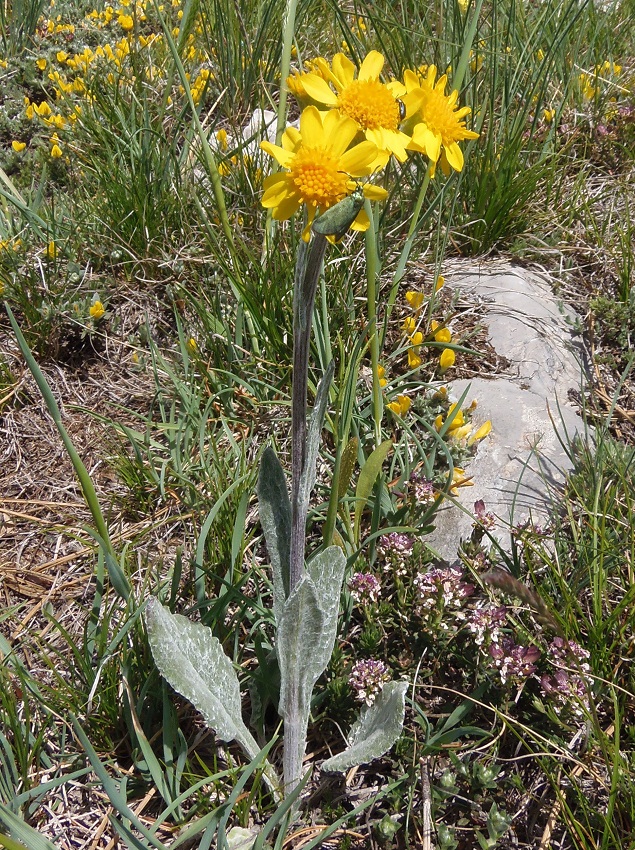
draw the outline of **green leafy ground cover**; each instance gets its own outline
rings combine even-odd
[[[99,530],[4,312],[0,320],[0,410],[2,434],[2,623],[0,681],[0,844],[63,848],[224,846],[231,826],[260,830],[260,841],[271,846],[414,847],[635,848],[635,722],[633,652],[635,392],[630,378],[633,301],[634,3],[601,8],[589,3],[397,4],[303,2],[295,10],[293,66],[342,51],[358,65],[372,49],[386,57],[385,79],[432,64],[455,81],[478,139],[462,142],[464,167],[431,180],[424,155],[390,162],[381,178],[389,199],[375,206],[376,298],[368,298],[368,243],[358,232],[329,247],[317,295],[309,375],[310,401],[329,360],[336,363],[308,524],[310,549],[334,541],[347,557],[336,649],[313,695],[306,765],[314,765],[299,815],[290,816],[262,779],[263,758],[248,764],[241,750],[220,741],[157,673],[141,611],[149,595],[159,593],[166,607],[210,626],[240,675],[244,715],[260,744],[276,735],[267,757],[276,766],[282,762],[271,607],[272,579],[254,497],[261,454],[271,440],[289,469],[292,286],[303,221],[273,224],[260,204],[272,159],[240,132],[257,109],[278,109],[286,23],[292,3],[174,2],[156,5],[3,4],[0,112],[0,288],[61,409],[61,418],[94,484],[107,529]],[[477,445],[469,411],[450,413],[442,383],[490,357],[484,336],[439,281],[447,257],[498,253],[547,268],[561,297],[577,306],[593,357],[593,386],[580,404],[596,428],[595,445],[571,445],[575,468],[548,527],[512,528],[510,554],[489,546],[487,506],[475,506],[475,529],[460,565],[440,566],[425,543],[436,510],[453,485],[469,509],[469,460]],[[344,776],[318,773],[321,762],[343,749],[343,739],[364,700],[371,702],[386,678],[408,682],[405,732],[387,755]],[[372,450],[391,439],[379,479],[367,465]],[[377,308],[379,333],[373,337],[370,310]],[[289,99],[290,121],[300,109]]]

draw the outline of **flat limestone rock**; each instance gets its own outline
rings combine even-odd
[[[491,434],[479,444],[477,453],[466,468],[466,475],[473,476],[474,486],[459,489],[458,505],[447,504],[436,516],[436,529],[426,542],[449,562],[456,560],[460,540],[469,538],[472,528],[474,501],[483,499],[487,510],[499,519],[493,533],[505,550],[509,548],[509,529],[530,519],[537,525],[545,525],[553,499],[553,489],[563,482],[565,472],[572,468],[566,448],[576,433],[585,434],[587,429],[576,408],[568,400],[569,390],[579,390],[585,374],[583,349],[571,330],[575,314],[563,308],[554,295],[548,282],[535,272],[503,263],[478,265],[459,263],[445,275],[447,285],[467,296],[470,302],[481,304],[484,309],[483,323],[487,326],[492,346],[511,363],[505,376],[454,381],[447,387],[451,397],[457,401],[467,389],[463,407],[467,407],[473,398],[479,401],[471,419],[476,427],[490,418],[492,425]]]

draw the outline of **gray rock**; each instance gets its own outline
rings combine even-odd
[[[572,331],[575,315],[559,305],[547,280],[537,273],[506,264],[461,265],[456,263],[445,276],[447,285],[460,290],[471,302],[483,305],[492,346],[511,363],[505,376],[456,381],[448,386],[452,399],[458,400],[467,387],[467,394],[462,406],[467,407],[473,398],[479,402],[471,420],[478,426],[490,418],[492,424],[491,434],[479,444],[477,453],[466,469],[466,474],[474,477],[474,486],[459,489],[458,505],[448,503],[437,515],[436,530],[426,541],[444,558],[455,561],[460,541],[471,535],[473,502],[483,498],[487,509],[499,519],[494,534],[504,548],[509,549],[509,528],[530,519],[540,525],[547,520],[554,492],[572,465],[567,450],[573,435],[585,433],[585,425],[568,398],[569,389],[579,390],[585,374],[584,350]]]

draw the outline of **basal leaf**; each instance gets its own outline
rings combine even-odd
[[[349,746],[341,753],[326,760],[322,765],[322,770],[333,772],[343,772],[356,765],[367,763],[383,755],[394,745],[402,732],[405,713],[405,694],[408,686],[406,682],[390,682],[385,685],[372,706],[362,709],[359,720],[353,725],[349,738]]]
[[[146,609],[145,620],[152,654],[160,672],[176,691],[186,698],[200,711],[208,725],[225,741],[237,740],[252,759],[259,752],[259,748],[242,720],[239,681],[232,663],[224,652],[220,643],[207,626],[192,622],[184,616],[172,613],[161,605],[156,598],[150,598]]]

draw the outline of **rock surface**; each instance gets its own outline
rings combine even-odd
[[[530,519],[537,524],[545,523],[553,497],[553,487],[561,483],[571,463],[567,450],[573,435],[585,433],[585,425],[568,398],[569,389],[579,390],[585,374],[583,348],[571,329],[576,315],[558,303],[548,281],[535,272],[507,264],[453,265],[445,276],[447,286],[460,290],[473,303],[482,304],[492,346],[511,363],[505,376],[455,381],[448,388],[452,399],[458,400],[467,388],[463,408],[473,399],[479,400],[471,421],[477,426],[489,419],[493,422],[491,434],[479,444],[477,453],[465,471],[474,478],[474,486],[461,489],[457,505],[448,504],[437,515],[436,529],[427,541],[444,559],[455,561],[460,541],[470,536],[474,501],[483,499],[486,506],[499,520],[493,534],[504,548],[509,549],[509,528]]]

